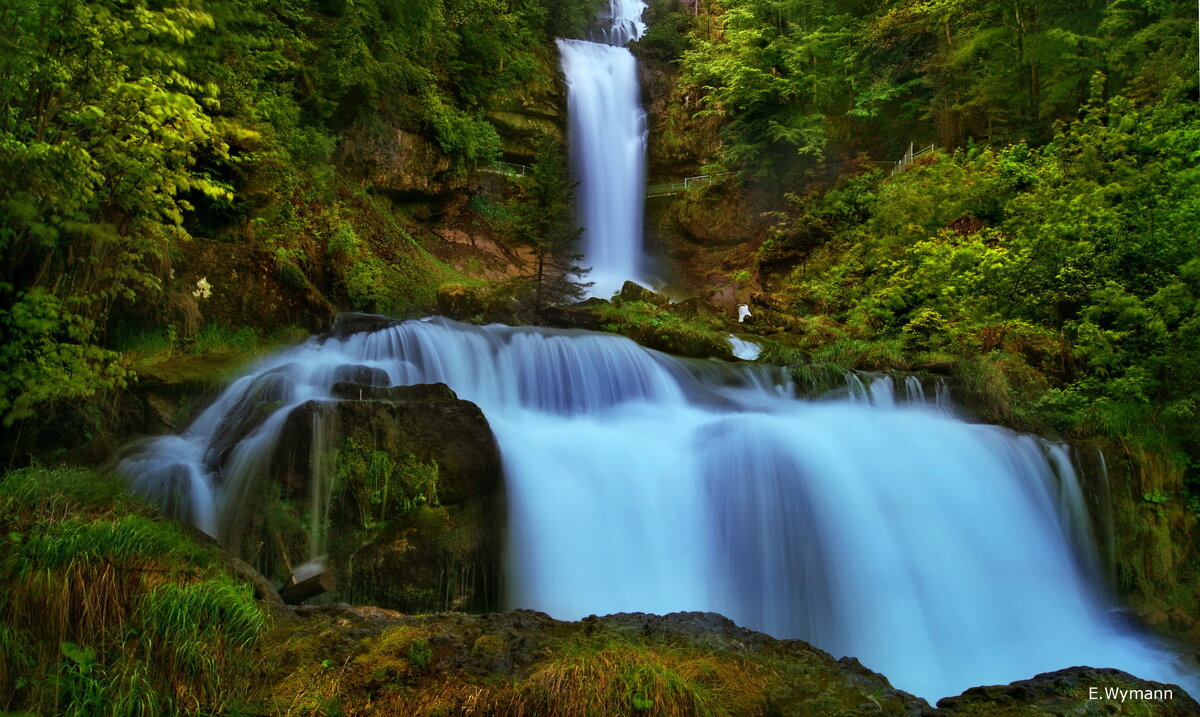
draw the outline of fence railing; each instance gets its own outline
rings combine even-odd
[[[522,177],[531,172],[531,167],[523,165],[505,162],[499,160],[476,165],[476,169],[483,171],[495,172],[509,176],[517,176]]]
[[[900,160],[893,163],[891,174],[893,176],[902,172],[906,169],[918,158],[933,151],[936,146],[932,144],[919,150],[914,151],[914,144],[910,143],[909,149]]]
[[[646,187],[646,196],[651,197],[671,195],[694,188],[708,185],[719,178],[729,176],[735,173],[727,172],[710,175],[700,175],[679,180],[674,180],[662,183],[651,184]]]

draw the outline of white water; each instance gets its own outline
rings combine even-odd
[[[742,339],[731,334],[727,339],[731,347],[734,356],[743,360],[754,361],[761,355],[761,346],[754,342]]]
[[[644,282],[642,234],[645,172],[646,120],[642,107],[636,61],[624,44],[641,36],[645,28],[640,19],[646,4],[640,0],[612,0],[608,11],[600,19],[606,26],[598,42],[562,39],[557,41],[568,92],[568,114],[572,169],[578,183],[577,198],[580,225],[584,228],[584,265],[593,269],[585,279],[593,283],[591,294],[608,299],[627,280]]]
[[[502,449],[508,494],[507,603],[568,619],[622,611],[711,610],[778,637],[801,637],[838,656],[853,655],[898,687],[933,700],[979,684],[1003,683],[1074,665],[1117,667],[1146,678],[1195,686],[1173,666],[1171,657],[1108,619],[1111,607],[1097,578],[1082,497],[1064,448],[996,427],[967,424],[926,402],[919,382],[909,381],[901,398],[887,377],[855,377],[843,399],[798,401],[784,372],[767,367],[674,359],[611,335],[492,326],[480,328],[434,319],[299,347],[269,359],[226,391],[183,437],[158,438],[120,466],[143,490],[165,503],[171,475],[190,500],[175,500],[203,528],[218,532],[254,470],[266,463],[284,414],[307,397],[326,398],[340,365],[366,365],[384,370],[393,384],[444,382],[483,409]],[[288,387],[282,408],[230,454],[223,475],[205,458],[225,412],[274,375]]]

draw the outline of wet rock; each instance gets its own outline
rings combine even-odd
[[[421,384],[409,386],[394,386],[374,387],[351,383],[335,383],[331,390],[335,397],[353,400],[404,402],[457,401],[457,395],[444,383],[430,384]]]
[[[488,310],[488,302],[485,289],[478,287],[471,287],[456,285],[443,285],[438,288],[436,298],[439,313],[453,319],[463,321],[480,320]]]
[[[609,301],[597,297],[593,297],[567,306],[550,306],[542,309],[541,316],[543,322],[552,327],[559,328],[591,330],[600,330],[600,320],[596,313],[597,308],[609,305]]]
[[[503,506],[500,458],[489,426],[478,406],[458,399],[445,384],[386,387],[346,382],[335,384],[334,395],[347,400],[305,402],[293,409],[286,419],[265,481],[246,510],[238,549],[245,558],[278,583],[287,579],[297,565],[311,558],[313,490],[324,490],[319,504],[327,506],[327,564],[335,579],[334,599],[412,612],[452,609],[479,610],[493,608],[497,600]],[[324,476],[323,488],[314,489],[313,476]]]
[[[621,300],[626,302],[641,301],[660,307],[667,307],[670,303],[668,298],[636,283],[631,281],[626,281],[622,287],[618,295]]]
[[[334,371],[334,383],[347,383],[363,385],[370,387],[387,387],[390,382],[387,372],[380,368],[361,365],[341,365]]]
[[[233,449],[253,432],[268,417],[288,401],[294,389],[292,375],[295,365],[290,363],[271,370],[254,379],[219,424],[209,445],[205,459],[209,469],[220,475]]]
[[[707,302],[697,297],[696,297],[671,305],[671,312],[683,317],[688,318],[720,319],[725,315]]]
[[[334,339],[343,340],[352,335],[364,332],[371,333],[399,325],[401,321],[384,316],[353,312],[341,312],[336,315],[330,329],[320,336],[320,340]]]
[[[1200,705],[1178,686],[1142,680],[1121,670],[1084,667],[1072,667],[1006,685],[974,687],[955,697],[949,697],[938,701],[937,715],[997,715],[1009,717],[1033,717],[1043,715],[1094,715],[1133,714],[1167,717],[1200,715]]]

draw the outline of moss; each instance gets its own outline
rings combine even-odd
[[[426,632],[420,629],[404,625],[388,627],[377,638],[364,641],[361,646],[362,653],[353,659],[348,668],[344,684],[350,688],[372,694],[411,683],[428,668],[432,659]]]
[[[303,291],[309,286],[309,282],[302,269],[291,260],[283,259],[277,259],[276,268],[276,277],[284,288],[293,291]]]
[[[595,311],[604,331],[622,334],[648,347],[678,355],[703,358],[710,357],[730,358],[732,354],[727,338],[728,331],[720,319],[697,316],[693,317],[684,317],[672,312],[669,308],[656,306],[645,301],[614,301],[609,304],[600,305]]]
[[[490,634],[480,636],[472,643],[471,652],[472,656],[477,658],[484,657],[490,658],[499,655],[506,649],[506,642],[504,637],[500,635]]]

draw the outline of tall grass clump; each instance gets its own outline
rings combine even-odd
[[[0,595],[0,710],[28,711],[39,714],[134,716],[226,712],[244,693],[230,678],[243,674],[267,619],[247,586],[239,585],[221,571],[214,549],[196,543],[176,524],[155,515],[150,508],[129,498],[117,478],[92,471],[69,468],[26,468],[0,476],[0,582],[6,588]]]
[[[521,688],[526,713],[551,713],[567,717],[576,715],[641,713],[674,716],[707,716],[740,714],[743,700],[752,698],[761,682],[749,667],[728,659],[719,659],[687,649],[638,645],[617,640],[607,644],[584,643],[563,648],[560,653],[536,667]]]

